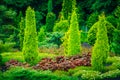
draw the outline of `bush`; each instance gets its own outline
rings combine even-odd
[[[100,71],[102,71],[104,67],[104,65],[106,62],[106,60],[108,56],[109,50],[109,46],[107,32],[106,26],[104,22],[105,22],[105,17],[106,16],[103,15],[99,16],[99,18],[97,30],[97,39],[94,45],[93,52],[92,50],[92,55],[91,62],[93,69]]]
[[[73,77],[75,78],[73,78],[66,76],[59,76],[54,74],[50,71],[37,71],[29,69],[22,68],[20,67],[15,67],[17,68],[13,68],[9,70],[3,74],[4,78],[4,80],[39,80],[37,79],[42,80],[77,80],[77,78]]]
[[[117,70],[108,71],[108,72],[101,74],[102,79],[107,80],[117,80],[120,79],[120,70],[117,69]],[[118,78],[119,79],[117,79],[117,78]]]
[[[26,19],[25,17],[26,24],[24,37],[23,46],[23,50],[22,50],[24,55],[25,61],[31,64],[35,64],[36,62],[36,61],[38,54],[38,39],[36,29],[36,27],[35,14],[34,10],[29,7],[28,7],[26,11]]]
[[[99,75],[102,73],[95,71],[87,71],[87,72],[82,74],[81,78],[83,79],[81,80],[101,80],[101,76]]]
[[[7,42],[3,43],[0,39],[0,53],[4,52],[8,52],[13,50],[13,48],[15,45],[15,43],[13,42]]]
[[[111,44],[111,51],[116,54],[119,55],[120,53],[120,39],[119,41],[120,37],[120,30],[115,29],[113,35],[113,39],[112,37],[113,40]]]
[[[50,33],[46,33],[46,37],[44,41],[39,43],[39,47],[45,47],[49,48],[54,47],[59,47],[60,46],[62,42],[61,41],[61,37],[65,34],[58,32],[54,32]]]
[[[63,33],[67,31],[69,27],[69,23],[68,20],[60,20],[59,22],[55,23],[55,25],[53,29],[53,31],[63,32]]]
[[[12,59],[17,60],[21,62],[25,62],[24,58],[22,53],[18,52],[13,52],[15,53],[11,52],[6,52],[8,53],[4,53],[0,54],[2,55],[2,63],[8,62],[8,61]]]

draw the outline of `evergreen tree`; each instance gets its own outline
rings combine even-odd
[[[50,11],[51,13],[53,8],[52,5],[52,0],[48,0],[48,14]]]
[[[109,50],[109,45],[108,41],[107,32],[106,26],[104,22],[105,22],[105,16],[103,15],[99,17],[99,22],[98,20],[99,24],[97,28],[97,40],[95,42],[94,47],[92,52],[92,56],[91,63],[92,61],[92,66],[95,70],[102,71],[102,70],[104,67],[104,63],[105,63],[108,56]]]
[[[24,36],[23,47],[23,51],[24,57],[26,61],[27,62],[31,64],[34,64],[36,61],[36,59],[38,55],[38,41],[36,29],[36,28],[35,13],[33,9],[30,8],[32,7],[28,7],[26,11],[25,24],[26,24]]]
[[[52,32],[54,25],[56,17],[56,16],[53,12],[49,12],[46,17],[46,31],[51,32]]]
[[[72,0],[63,0],[62,9],[62,14],[64,19],[68,19],[72,12]]]
[[[40,27],[40,30],[38,34],[38,41],[41,42],[45,39],[45,34],[43,26],[41,29]]]
[[[78,22],[77,17],[76,11],[74,10],[72,14],[70,24],[69,33],[68,46],[68,54],[71,55],[77,54],[80,53],[80,35]]]
[[[22,17],[21,16],[21,20],[19,24],[20,28],[19,36],[20,44],[20,50],[22,50],[23,46],[24,34],[25,22],[24,18]]]

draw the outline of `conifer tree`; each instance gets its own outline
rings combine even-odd
[[[31,65],[34,64],[35,64],[38,54],[38,39],[36,29],[35,13],[35,11],[30,7],[28,7],[26,11],[25,23],[26,23],[25,31],[23,45],[23,51],[24,57],[26,62],[30,63]]]
[[[69,33],[68,46],[68,54],[71,55],[77,54],[80,53],[80,35],[78,22],[77,17],[77,16],[75,9],[72,13],[70,24]]]
[[[103,15],[99,17],[99,22],[98,20],[99,25],[97,27],[97,40],[95,42],[94,47],[92,52],[92,56],[91,63],[92,61],[92,66],[95,70],[102,71],[104,67],[104,65],[108,56],[109,49],[109,45],[108,40],[107,31],[105,23],[105,16]]]
[[[52,0],[48,0],[48,14],[50,11],[51,13],[53,8],[52,5]]]
[[[71,14],[72,12],[72,0],[63,0],[62,8],[62,12],[63,18],[67,20]]]
[[[45,34],[43,26],[41,29],[40,27],[40,30],[38,34],[38,41],[41,42],[45,39]]]
[[[53,7],[52,6],[52,0],[49,0],[48,3],[48,12],[46,18],[46,31],[48,32],[52,32],[53,30],[54,25],[56,17],[56,16],[52,11]]]
[[[25,22],[24,18],[22,17],[21,16],[21,20],[19,24],[20,28],[19,36],[20,44],[20,50],[22,50],[23,46],[24,34]]]

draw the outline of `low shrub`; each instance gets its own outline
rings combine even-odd
[[[8,53],[4,53],[0,54],[2,55],[2,63],[4,63],[12,59],[17,60],[21,62],[25,62],[23,55],[21,52],[6,52]]]
[[[106,63],[109,63],[120,62],[120,57],[115,56],[113,57],[108,57],[106,61]]]
[[[108,72],[101,74],[102,78],[102,79],[107,80],[116,80],[120,79],[120,70],[117,69],[117,70],[108,71]],[[114,79],[117,78],[119,79]]]
[[[0,39],[0,53],[5,52],[7,52],[12,51],[12,50],[15,45],[15,43],[13,42],[7,42],[3,43]]]
[[[111,65],[115,67],[118,69],[120,69],[120,62],[116,62]]]
[[[3,74],[4,78],[4,80],[77,80],[77,78],[74,78],[66,76],[59,76],[54,74],[50,71],[40,71],[32,70],[27,68],[27,69],[19,67],[15,67],[17,68],[13,68],[7,71]]]
[[[87,71],[83,73],[81,77],[82,79],[83,80],[101,80],[101,76],[100,75],[101,73],[97,71]]]

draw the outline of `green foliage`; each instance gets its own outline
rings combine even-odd
[[[109,71],[101,75],[102,77],[102,79],[106,80],[109,79],[107,80],[111,79],[112,80],[112,79],[116,80],[117,76],[119,80],[120,76],[120,70],[116,69],[118,70],[115,70]]]
[[[116,54],[120,54],[120,50],[119,52],[120,48],[120,39],[119,41],[120,37],[120,30],[115,29],[113,35],[113,39],[112,37],[113,40],[111,44],[111,51],[115,53]]]
[[[61,39],[62,43],[63,41],[62,45],[64,48],[64,53],[65,55],[68,54],[68,43],[69,35],[69,31],[67,31],[63,37]]]
[[[52,5],[52,0],[48,0],[48,14],[50,11],[51,13],[53,8]]]
[[[56,16],[53,12],[49,12],[46,17],[46,31],[51,32],[52,32],[54,25],[56,17]]]
[[[62,14],[64,19],[67,20],[68,20],[70,15],[71,15],[72,11],[72,0],[63,0],[62,7]]]
[[[89,27],[90,28],[91,26],[92,28],[92,26],[96,21],[97,23],[98,17],[98,12],[94,12],[92,13],[91,13],[86,22],[88,28]]]
[[[26,16],[25,20],[26,24],[24,36],[23,47],[23,52],[26,63],[27,62],[31,64],[35,64],[36,63],[35,60],[37,59],[38,53],[38,39],[36,29],[36,27],[35,14],[34,10],[29,7],[28,7],[26,11]]]
[[[104,66],[103,67],[104,63],[106,63],[106,60],[108,56],[109,50],[109,46],[107,32],[106,26],[104,22],[105,20],[105,16],[103,15],[99,17],[99,19],[97,29],[97,40],[96,41],[93,49],[91,62],[92,66],[95,70],[102,71]]]
[[[38,56],[38,61],[39,61],[44,58],[55,58],[57,55],[50,53],[52,54],[46,53],[39,53]]]
[[[88,37],[87,35],[88,41],[88,42],[90,45],[94,45],[96,38],[97,28],[99,24],[99,22],[96,22],[90,29],[88,32]],[[112,24],[105,20],[104,23],[107,29],[107,33],[109,42],[110,45],[111,43],[113,34],[112,36],[112,32],[113,33],[115,28],[114,27]]]
[[[19,36],[20,44],[20,48],[22,51],[23,46],[24,34],[25,22],[24,18],[21,18],[21,20],[19,24],[20,28]]]
[[[45,40],[45,36],[46,38],[45,32],[43,27],[41,27],[39,32],[38,35],[38,41],[41,42]]]
[[[61,36],[62,38],[64,34],[59,32],[54,32],[50,33],[46,33],[46,37],[45,40],[39,43],[39,47],[48,47],[46,48],[55,47],[59,47],[61,44],[62,43],[60,39],[61,39]]]
[[[8,42],[2,43],[4,42],[0,40],[0,53],[5,52],[13,51],[12,50],[15,44],[14,42]]]
[[[23,55],[21,52],[8,52],[0,54],[2,55],[2,63],[4,63],[12,59],[17,60],[21,62],[25,62]]]
[[[76,11],[74,10],[71,17],[70,25],[69,32],[68,45],[68,54],[70,55],[74,55],[80,53],[80,35],[78,22],[77,17]]]
[[[65,33],[68,29],[69,28],[69,24],[68,20],[60,20],[59,22],[55,23],[55,25],[53,29],[53,31],[56,31]]]
[[[15,67],[17,68],[13,68],[9,70],[3,74],[5,80],[39,80],[37,79],[42,80],[77,80],[77,78],[73,77],[75,78],[73,78],[66,76],[61,76],[53,74],[51,71],[37,71],[29,69],[22,68],[20,67]]]
[[[87,35],[88,33],[84,31],[81,31],[81,43],[87,42]]]

